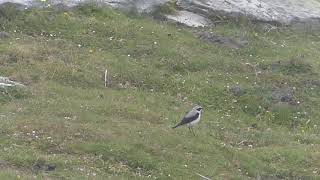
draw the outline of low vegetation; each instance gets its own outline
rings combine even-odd
[[[17,11],[13,8],[1,8],[0,13],[0,30],[10,34],[10,38],[0,39],[0,75],[25,84],[25,89],[4,88],[0,92],[0,179],[93,179],[200,179],[198,174],[215,179],[291,179],[295,178],[306,179],[319,178],[320,172],[319,134],[320,100],[320,60],[320,32],[298,32],[282,27],[272,27],[262,24],[249,24],[223,23],[211,28],[201,29],[208,32],[240,41],[244,39],[250,42],[244,48],[234,49],[204,42],[193,35],[196,30],[143,17],[126,15],[114,10],[86,5],[70,10],[60,10],[49,8]],[[196,137],[189,133],[187,128],[170,129],[195,104],[201,104],[205,109],[202,121],[195,129]],[[104,87],[104,70],[109,70],[109,87]]]

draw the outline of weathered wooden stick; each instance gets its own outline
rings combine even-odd
[[[202,178],[208,180],[213,180],[209,178],[198,173],[194,173],[196,174]]]
[[[105,77],[104,75],[105,79],[105,87],[109,86],[108,85],[108,70],[106,68],[105,73]]]

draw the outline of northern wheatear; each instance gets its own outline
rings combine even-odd
[[[189,129],[193,134],[194,135],[195,135],[193,131],[192,127],[198,123],[200,121],[202,113],[203,113],[203,107],[202,107],[198,105],[194,107],[193,106],[192,110],[187,113],[183,118],[180,123],[179,123],[175,126],[172,128],[176,128],[182,125],[188,124],[187,125]]]

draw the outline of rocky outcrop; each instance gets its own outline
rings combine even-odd
[[[20,83],[13,81],[12,82],[9,78],[1,76],[0,77],[0,88],[3,87],[10,87],[17,86],[24,87],[24,85]]]
[[[167,16],[167,18],[190,26],[206,26],[212,17],[218,17],[225,16],[237,18],[244,16],[248,17],[249,19],[266,22],[270,22],[287,25],[292,24],[317,24],[320,28],[320,1],[316,0],[309,0],[305,1],[299,0],[177,0],[177,6],[180,11]],[[140,13],[150,13],[158,9],[156,8],[168,2],[175,2],[172,0],[40,0],[0,0],[0,4],[9,2],[23,5],[27,7],[34,6],[44,6],[49,3],[52,6],[57,5],[61,5],[69,7],[75,6],[81,3],[93,2],[104,5],[107,5],[115,8],[127,10],[133,10]]]
[[[211,22],[210,20],[202,16],[195,13],[194,13],[187,11],[179,11],[173,14],[167,15],[164,16],[168,19],[191,27],[203,27],[208,26]]]
[[[40,0],[42,1],[36,0],[0,0],[0,4],[6,3],[8,2],[12,3],[19,4],[29,7],[33,6],[34,7],[40,6],[40,7],[46,4],[50,4],[50,6],[61,5],[68,7],[72,7],[78,5],[82,3],[89,3],[91,2],[96,3],[100,5],[107,5],[112,7],[115,8],[127,10],[136,10],[137,12],[144,13],[148,13],[153,11],[157,7],[171,0]]]
[[[236,18],[240,16],[246,16],[254,20],[262,21],[267,22],[273,22],[283,24],[292,24],[302,22],[319,21],[320,17],[320,2],[315,0],[309,0],[305,1],[297,0],[178,0],[177,4],[182,8],[189,11],[209,17],[213,17],[218,15],[235,17]]]
[[[125,9],[126,10],[136,10],[137,12],[144,13],[149,13],[154,11],[157,7],[162,5],[170,1],[171,0],[107,0],[103,2],[115,8]]]

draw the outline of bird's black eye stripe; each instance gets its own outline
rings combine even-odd
[[[203,109],[204,108],[197,108],[197,111],[199,111]]]

